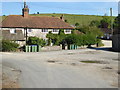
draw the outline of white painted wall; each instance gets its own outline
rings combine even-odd
[[[34,36],[39,37],[45,39],[47,39],[46,36],[49,32],[50,31],[52,31],[53,34],[58,34],[59,33],[59,29],[57,29],[57,32],[53,32],[53,29],[48,29],[48,32],[42,32],[42,29],[27,29],[27,31],[28,35],[27,33],[28,37],[30,36]],[[22,30],[23,34],[25,33],[26,35],[26,31],[24,31],[24,28],[2,28],[2,30],[10,30],[12,32],[15,30]],[[71,30],[70,29],[68,33],[67,29],[65,29],[64,32],[66,34],[71,34]]]

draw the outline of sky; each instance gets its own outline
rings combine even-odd
[[[33,2],[29,1],[31,2],[27,2],[28,8],[29,6],[30,11],[29,13],[31,14],[39,12],[40,13],[60,13],[73,14],[77,14],[92,15],[101,15],[108,14],[106,15],[110,16],[110,8],[114,9],[113,10],[113,16],[117,16],[118,14],[118,2],[112,2],[114,1],[108,2],[70,2],[72,1],[68,2],[67,1],[65,2],[51,2],[53,1],[49,2]],[[4,2],[0,3],[2,4],[2,13],[0,14],[5,15],[20,15],[22,14],[23,2]]]

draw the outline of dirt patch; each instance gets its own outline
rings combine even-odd
[[[90,61],[92,60],[88,60],[86,61],[81,61],[79,62],[86,63],[90,63],[103,64],[107,64],[107,62],[101,61],[92,61],[94,60]]]
[[[66,55],[74,55],[76,53],[69,53]]]
[[[19,83],[18,85],[17,80],[13,81],[4,73],[3,72],[2,82],[3,80],[2,87],[3,88],[19,88]]]
[[[101,68],[104,69],[112,69],[112,67],[103,67],[105,68]]]
[[[96,54],[101,52],[98,51],[87,51],[83,52],[80,52],[80,54]]]
[[[46,61],[49,63],[55,63],[57,61],[51,60]]]
[[[76,63],[71,63],[72,66],[76,66]]]
[[[2,79],[2,88],[20,88],[19,84],[18,83],[19,77],[21,73],[21,70],[15,69],[7,66],[3,66]]]

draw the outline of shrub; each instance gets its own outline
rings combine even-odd
[[[38,45],[42,46],[42,47],[46,45],[46,44],[45,40],[41,39],[37,37],[29,37],[27,43],[29,45]]]
[[[2,51],[16,51],[19,45],[16,43],[6,40],[2,40]]]
[[[66,36],[64,32],[64,29],[60,29],[58,34],[54,34],[50,31],[46,36],[47,39],[48,37],[48,45],[51,45],[49,44],[54,43],[54,45],[58,45],[61,44]]]

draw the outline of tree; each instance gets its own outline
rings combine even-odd
[[[78,27],[79,25],[79,23],[75,23],[75,26]]]
[[[91,27],[95,26],[98,27],[100,26],[100,21],[96,20],[92,20],[94,21],[91,21],[89,26],[93,26]]]
[[[110,28],[111,22],[111,21],[110,17],[106,16],[103,16],[103,18],[100,22],[100,27],[103,28]]]
[[[78,29],[78,30],[83,33],[85,34],[89,33],[93,33],[98,37],[102,36],[103,34],[99,28],[95,26],[89,27],[91,26],[84,26]]]
[[[52,39],[54,39],[54,37],[51,31],[49,31],[49,32],[46,36],[47,39],[48,37],[48,44],[49,46],[52,42]]]
[[[29,37],[27,43],[29,45],[38,45],[42,46],[42,47],[46,45],[46,44],[45,40],[41,39],[37,37]]]
[[[114,28],[118,28],[120,25],[120,15],[118,16],[114,19]]]
[[[68,21],[69,20],[65,19],[65,22],[68,23]]]
[[[36,13],[39,14],[39,12]]]

